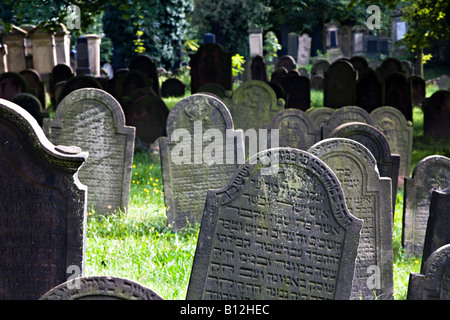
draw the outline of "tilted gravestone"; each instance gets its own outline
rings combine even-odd
[[[364,221],[361,233],[357,256],[351,298],[357,300],[371,300],[375,299],[388,300],[393,299],[393,263],[392,240],[392,207],[390,199],[391,193],[391,183],[389,178],[380,177],[375,159],[368,149],[361,144],[353,140],[342,138],[332,138],[323,140],[311,147],[308,151],[326,163],[336,175],[341,185],[350,214]]]
[[[265,124],[269,123],[277,113],[284,109],[284,104],[280,104],[273,89],[265,82],[257,80],[251,80],[243,83],[234,91],[230,105],[228,107],[233,118],[234,126],[237,129],[241,129],[245,131],[248,129],[253,129],[258,130],[263,128]]]
[[[320,131],[315,128],[314,124],[308,115],[303,111],[295,109],[285,109],[276,114],[267,128],[280,130],[278,134],[279,138],[278,146],[283,147],[289,147],[302,150],[306,150],[320,140]]]
[[[424,116],[424,135],[430,137],[438,139],[442,138],[446,138],[450,137],[450,91],[439,90],[430,97],[426,99],[422,102],[422,108]]]
[[[372,69],[368,69],[360,74],[356,86],[356,105],[362,108],[370,113],[375,109],[384,106],[384,85],[382,80],[378,73]]]
[[[157,293],[151,289],[129,279],[119,277],[103,276],[86,276],[72,279],[53,288],[42,296],[39,300],[163,300],[163,298]]]
[[[311,107],[310,86],[310,81],[308,77],[297,75],[299,74],[288,74],[280,79],[280,82],[279,82],[287,94],[287,99],[285,108],[289,108],[298,109],[304,111]]]
[[[216,83],[222,85],[227,90],[232,90],[232,73],[231,54],[225,51],[221,45],[214,43],[206,43],[201,45],[195,54],[191,55],[189,64],[191,68],[191,93],[198,93],[197,89],[201,86],[208,83]]]
[[[162,174],[168,223],[178,229],[184,228],[188,222],[193,225],[200,222],[205,202],[207,189],[223,187],[243,160],[238,161],[234,156],[243,155],[243,137],[233,130],[233,120],[228,110],[221,100],[210,95],[200,94],[195,94],[181,100],[171,109],[167,122],[167,136],[159,139]],[[227,138],[236,134],[238,142]]]
[[[2,184],[0,192],[0,241],[1,245],[0,280],[0,299],[27,300],[37,299],[44,293],[67,279],[67,267],[76,266],[82,275],[84,273],[87,196],[86,186],[81,184],[77,176],[78,171],[89,155],[75,147],[55,146],[45,136],[37,122],[28,112],[11,102],[0,99],[0,180]]]
[[[391,106],[396,108],[402,112],[408,121],[413,121],[412,112],[412,101],[411,82],[401,73],[392,73],[385,79],[384,84],[385,95],[384,100],[384,106]]]
[[[406,119],[402,113],[398,109],[387,106],[383,106],[372,111],[371,114],[375,127],[382,131],[389,143],[391,153],[400,155],[400,160],[399,175],[405,177],[410,177],[413,136],[413,130],[412,123]]]
[[[350,298],[356,256],[362,221],[348,212],[339,182],[329,167],[318,158],[305,151],[287,148],[275,148],[258,153],[241,166],[226,186],[221,189],[208,192],[186,299],[304,299],[325,299],[346,300]]]
[[[332,108],[339,108],[345,106],[351,106],[355,105],[356,99],[356,92],[357,72],[349,62],[343,60],[339,60],[330,65],[324,76],[324,82],[323,105]]]
[[[406,253],[409,255],[421,256],[423,252],[423,247],[429,213],[431,195],[433,190],[442,190],[450,186],[450,159],[446,157],[438,155],[433,155],[424,158],[416,165],[410,178],[405,178],[404,191],[403,216],[403,222],[402,243]]]
[[[377,162],[377,167],[381,177],[387,177],[391,179],[392,187],[392,212],[394,215],[397,192],[398,178],[399,170],[400,156],[396,154],[391,154],[389,144],[386,138],[380,130],[369,124],[351,122],[343,124],[335,129],[330,135],[330,137],[352,139],[364,145],[374,156]]]
[[[430,207],[424,243],[422,258],[422,272],[424,269],[424,265],[429,256],[440,247],[445,245],[450,244],[450,187],[443,190],[433,190],[430,201]]]
[[[333,130],[344,123],[355,122],[365,123],[370,125],[374,124],[372,119],[369,113],[365,110],[359,107],[355,106],[345,106],[335,111],[330,117],[326,126],[322,126],[322,138],[328,138]]]
[[[313,122],[316,129],[317,129],[321,132],[322,127],[327,125],[329,120],[332,115],[336,110],[331,108],[325,107],[321,107],[317,108],[311,108],[307,110],[306,111],[306,112]]]
[[[105,91],[98,89],[87,88],[74,91],[64,98],[59,105],[53,120],[44,119],[44,130],[51,141],[56,144],[75,145],[89,152],[90,156],[79,172],[79,178],[81,182],[88,186],[88,201],[89,207],[93,206],[98,213],[105,214],[119,209],[123,211],[128,207],[134,147],[135,128],[126,126],[123,111],[116,99]]]
[[[408,287],[407,300],[450,300],[450,243],[434,251],[425,264],[423,273],[411,273]]]

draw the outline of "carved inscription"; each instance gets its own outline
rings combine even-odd
[[[218,201],[222,204],[215,227],[210,231],[212,237],[211,248],[202,295],[204,299],[336,299],[340,277],[345,244],[347,240],[346,228],[360,221],[347,213],[342,194],[338,191],[339,185],[331,178],[329,169],[319,160],[307,153],[292,152],[288,149],[280,148],[278,173],[271,175],[262,175],[247,165],[243,167],[228,186],[217,193]]]

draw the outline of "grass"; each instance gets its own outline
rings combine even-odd
[[[159,159],[152,159],[147,153],[137,152],[134,157],[129,207],[126,212],[116,212],[106,215],[99,215],[92,207],[88,214],[86,249],[86,268],[85,275],[107,275],[128,278],[152,289],[167,300],[185,300],[199,229],[198,225],[188,227],[177,233],[166,221],[166,212]],[[393,241],[394,263],[393,269],[394,281],[394,297],[397,301],[406,299],[410,272],[420,272],[421,258],[406,256],[401,245],[403,202],[403,190],[398,190],[393,231]],[[414,107],[414,139],[412,167],[426,155],[439,154],[450,156],[449,141],[432,141],[423,137],[423,115],[419,107]],[[314,92],[311,97],[320,105],[322,97],[320,92]],[[181,98],[165,98],[166,103],[172,107]]]

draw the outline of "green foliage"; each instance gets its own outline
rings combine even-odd
[[[242,73],[243,73],[244,70],[243,65],[245,62],[245,61],[244,57],[238,54],[234,54],[236,55],[232,56],[232,73],[233,77],[236,77]]]
[[[265,51],[265,56],[266,62],[271,63],[272,63],[277,56],[277,52],[281,49],[281,45],[279,43],[278,39],[273,31],[270,31],[265,34],[263,50]]]

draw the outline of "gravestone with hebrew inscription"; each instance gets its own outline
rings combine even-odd
[[[329,66],[328,70],[324,73],[324,82],[323,105],[332,108],[340,108],[346,106],[354,106],[356,101],[356,91],[357,73],[350,62],[343,60],[337,60]]]
[[[136,282],[125,278],[108,276],[86,276],[72,279],[53,288],[43,295],[39,300],[163,300],[163,298],[157,293],[151,289]]]
[[[356,257],[362,221],[349,213],[341,187],[335,175],[325,163],[308,152],[289,148],[276,148],[260,152],[249,159],[235,174],[226,186],[221,189],[208,191],[186,299],[238,299],[265,300],[274,299],[311,300],[315,299],[346,300],[350,298]]]
[[[450,300],[450,243],[434,251],[425,264],[424,269],[421,273],[411,273],[408,287],[407,300]]]
[[[450,244],[450,187],[443,190],[433,190],[430,201],[430,207],[424,243],[424,247],[422,255],[422,267],[421,271],[423,271],[425,262],[432,253],[440,247],[445,245]]]
[[[382,131],[389,143],[391,153],[400,155],[400,160],[399,175],[405,177],[410,177],[413,136],[413,130],[412,123],[406,119],[402,113],[398,109],[388,106],[383,106],[372,111],[371,116],[375,127]]]
[[[374,124],[372,118],[368,112],[362,108],[355,106],[345,106],[335,111],[330,117],[327,124],[322,127],[322,138],[328,138],[333,130],[339,126],[345,123],[353,122],[357,122],[364,123],[372,125]]]
[[[364,145],[374,156],[377,162],[377,167],[381,177],[387,177],[391,179],[392,187],[392,212],[394,215],[397,192],[400,159],[399,155],[391,153],[388,141],[382,132],[374,126],[364,123],[349,122],[341,125],[332,131],[329,137],[352,139]]]
[[[317,129],[321,132],[322,127],[327,125],[329,120],[332,115],[336,110],[331,108],[325,107],[320,107],[316,108],[311,108],[307,110],[306,111],[306,112],[313,122],[316,129]]]
[[[432,190],[442,190],[450,186],[450,159],[444,156],[437,155],[433,155],[424,158],[417,163],[410,178],[405,178],[404,189],[403,218],[402,244],[407,254],[418,256],[422,255],[425,236],[429,213]]]
[[[125,119],[123,111],[120,105],[112,95],[100,89],[87,88],[74,91],[64,98],[59,105],[53,120],[44,119],[44,130],[51,141],[56,144],[75,145],[89,152],[89,158],[80,170],[79,175],[80,181],[88,186],[88,201],[89,207],[93,206],[98,213],[105,214],[119,209],[123,211],[127,209],[129,200],[132,166],[134,149],[135,127],[125,126]]]
[[[179,101],[170,111],[167,122],[167,137],[159,138],[160,152],[165,200],[167,211],[167,217],[168,223],[178,229],[184,228],[187,223],[191,224],[200,223],[206,197],[207,189],[223,187],[235,171],[244,161],[234,157],[243,157],[243,141],[239,131],[235,132],[231,115],[221,100],[210,95],[200,94],[194,94]],[[237,137],[237,142],[233,141],[235,133]]]
[[[326,163],[336,175],[341,185],[349,212],[364,221],[361,233],[356,262],[351,298],[357,300],[372,300],[376,299],[387,300],[393,299],[393,263],[392,240],[392,221],[391,186],[390,179],[379,175],[375,159],[369,150],[361,144],[353,140],[342,138],[332,138],[323,140],[311,147],[308,151]]]
[[[241,129],[245,131],[248,129],[258,130],[263,128],[265,124],[269,123],[277,113],[284,109],[284,105],[278,100],[274,91],[267,83],[257,80],[243,82],[233,93],[231,102],[228,107],[233,118],[234,126],[237,129]]]
[[[279,131],[278,135],[279,139],[278,146],[283,147],[289,147],[302,150],[306,150],[320,140],[320,131],[315,128],[314,124],[308,115],[303,111],[296,109],[285,109],[276,114],[268,126],[271,129],[278,129]]]
[[[11,102],[0,99],[0,198],[0,300],[35,300],[49,290],[67,279],[67,268],[72,265],[78,267],[81,274],[84,274],[87,188],[78,180],[77,174],[80,168],[85,162],[88,154],[76,147],[56,146],[49,141],[34,118],[22,108]]]

